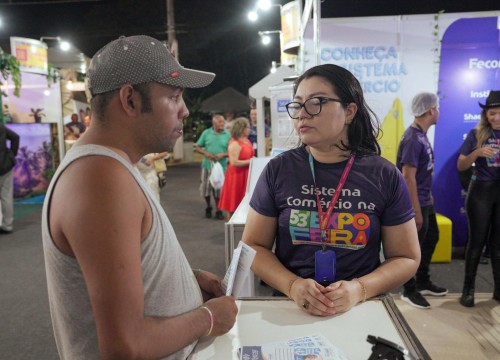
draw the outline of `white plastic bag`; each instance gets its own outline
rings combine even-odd
[[[222,189],[224,181],[224,176],[225,178],[224,171],[222,165],[218,162],[213,162],[210,177],[209,179],[210,183],[215,190],[219,190]]]

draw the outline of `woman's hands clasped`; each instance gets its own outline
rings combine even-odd
[[[299,279],[293,283],[290,292],[290,298],[303,310],[313,315],[322,316],[328,316],[348,311],[359,302],[363,300],[363,290],[359,282],[355,281],[345,281],[343,280],[335,282],[326,287],[322,286],[312,279]]]

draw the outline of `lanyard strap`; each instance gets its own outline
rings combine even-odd
[[[318,213],[319,218],[320,222],[320,228],[322,232],[322,241],[326,243],[326,231],[327,225],[332,213],[335,206],[339,198],[342,189],[347,179],[349,173],[352,167],[355,160],[355,155],[353,152],[350,156],[344,169],[338,184],[332,197],[332,199],[325,215],[321,206],[319,195],[320,192],[318,191],[315,179],[314,162],[313,156],[310,151],[309,156],[309,162],[311,171],[313,178],[317,201]]]

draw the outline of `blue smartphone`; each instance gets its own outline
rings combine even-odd
[[[315,281],[322,285],[326,286],[334,282],[335,278],[336,266],[336,253],[332,250],[319,250],[315,252]]]

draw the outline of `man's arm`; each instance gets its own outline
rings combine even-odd
[[[131,174],[114,159],[95,156],[79,160],[65,170],[56,187],[51,204],[50,217],[50,229],[58,248],[77,259],[84,276],[96,324],[99,346],[103,359],[114,358],[159,358],[175,352],[207,333],[211,326],[211,319],[205,309],[197,309],[175,317],[149,317],[144,315],[144,293],[141,268],[141,242],[148,235],[152,222],[152,214],[146,199]],[[214,316],[212,335],[218,335],[227,332],[234,324],[236,312],[234,298],[221,297],[204,303],[212,312]],[[86,226],[80,226],[83,218]],[[68,194],[73,197],[68,202]]]
[[[414,210],[416,214],[415,220],[418,232],[421,228],[423,223],[423,218],[420,205],[418,198],[418,193],[416,179],[416,173],[417,169],[413,166],[408,164],[403,164],[402,169],[402,174],[407,185],[409,190],[411,200]]]
[[[210,161],[214,159],[214,156],[204,148],[199,145],[196,142],[195,144],[195,151],[199,153],[204,155]]]

